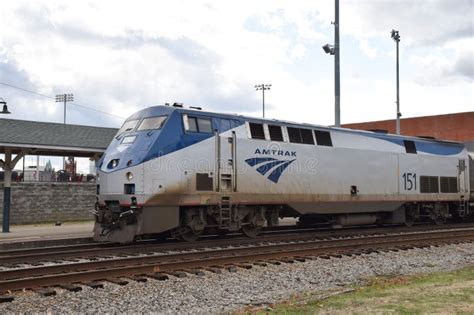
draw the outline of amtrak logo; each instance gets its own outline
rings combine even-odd
[[[254,154],[265,155],[272,155],[285,156],[296,157],[296,151],[279,150],[275,149],[261,149],[257,148]]]
[[[244,161],[252,167],[256,166],[256,171],[259,172],[262,176],[266,176],[269,180],[275,183],[278,183],[280,177],[285,169],[292,163],[297,159],[289,160],[279,160],[274,158],[268,157],[258,157],[254,158],[251,158]],[[267,173],[271,173],[268,175],[267,177]]]

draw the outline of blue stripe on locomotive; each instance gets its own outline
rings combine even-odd
[[[168,106],[161,106],[157,107],[151,107],[136,113],[126,120],[130,120],[167,115],[168,117],[164,125],[160,130],[152,131],[138,131],[124,133],[112,141],[103,157],[98,164],[100,167],[105,157],[109,161],[116,158],[120,160],[119,165],[112,170],[102,169],[105,171],[117,171],[125,168],[129,166],[134,166],[153,159],[182,149],[205,140],[214,136],[214,133],[205,133],[185,132],[182,122],[182,112]],[[212,127],[220,133],[237,127],[245,123],[245,121],[229,117],[220,117],[197,112],[188,113],[193,116],[203,116],[212,118]],[[134,143],[127,146],[126,150],[119,150],[122,139],[127,136],[135,136],[137,137]],[[133,162],[128,164],[129,159]]]
[[[145,161],[174,152],[202,141],[214,136],[214,133],[205,133],[185,132],[182,122],[182,116],[180,111],[176,111],[171,114],[162,130],[158,140],[151,147],[144,160]],[[193,111],[192,116],[200,116],[211,117],[212,121],[212,126],[214,130],[218,130],[219,134],[231,129],[232,129],[244,124],[244,121],[233,119],[224,119],[217,117],[199,113],[200,112],[194,113]]]
[[[302,128],[312,128],[334,132],[339,132],[359,135],[384,140],[398,145],[404,147],[404,140],[410,140],[415,142],[417,151],[437,155],[452,155],[459,154],[464,148],[463,144],[425,140],[413,137],[408,137],[393,135],[380,134],[362,131],[345,129],[334,129],[327,127],[293,124],[295,123],[262,120],[257,118],[245,118],[241,116],[204,112],[193,111],[167,106],[157,106],[144,109],[129,117],[127,120],[131,120],[164,115],[168,116],[166,123],[161,130],[152,131],[128,132],[113,140],[106,153],[98,164],[99,166],[107,155],[107,161],[113,158],[121,158],[119,165],[112,171],[116,171],[127,167],[128,160],[133,160],[129,166],[133,166],[150,160],[182,149],[200,142],[214,136],[212,133],[199,133],[185,132],[182,122],[182,114],[185,113],[189,115],[210,117],[212,119],[213,129],[217,129],[220,134],[230,129],[243,125],[246,121],[260,123],[270,123]],[[136,140],[124,150],[118,149],[124,136],[133,136],[137,136]]]
[[[438,155],[455,155],[461,153],[465,147],[461,144],[444,142],[434,141],[421,140],[416,138],[410,137],[394,136],[377,134],[365,133],[360,133],[362,135],[379,139],[385,140],[398,145],[404,147],[404,140],[410,140],[415,142],[416,148],[418,152],[421,152]]]

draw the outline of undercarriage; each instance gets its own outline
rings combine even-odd
[[[394,211],[386,212],[300,215],[293,209],[284,205],[232,205],[229,199],[223,197],[219,205],[188,207],[123,207],[117,202],[107,202],[106,205],[95,209],[96,222],[94,230],[94,240],[99,241],[108,241],[124,243],[132,242],[138,238],[150,236],[155,237],[160,234],[184,241],[195,241],[201,236],[207,234],[223,234],[235,232],[240,232],[249,237],[257,237],[263,227],[278,227],[280,217],[298,217],[300,226],[327,225],[337,228],[349,226],[402,224],[408,226],[420,223],[427,223],[442,224],[449,220],[456,220],[461,221],[473,215],[468,203],[461,200],[459,203],[408,203]]]

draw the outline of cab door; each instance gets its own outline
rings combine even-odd
[[[229,192],[236,191],[237,187],[236,170],[236,150],[237,140],[236,136],[235,131],[227,132],[221,135],[217,130],[215,135],[216,139],[216,158],[217,188],[216,190],[220,192]]]

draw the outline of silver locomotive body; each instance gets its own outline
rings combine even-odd
[[[470,215],[469,155],[462,144],[435,140],[261,119],[191,110],[166,106],[156,106],[140,111],[128,119],[98,164],[98,202],[96,212],[95,240],[128,242],[145,235],[170,232],[174,237],[192,241],[206,230],[225,231],[242,230],[247,236],[255,236],[261,227],[278,225],[279,217],[298,217],[301,224],[327,223],[337,226],[371,224],[410,224],[422,220],[429,220],[439,223],[454,217],[461,219]]]

